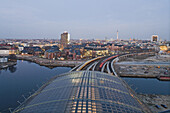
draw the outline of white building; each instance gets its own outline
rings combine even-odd
[[[24,50],[24,47],[22,46],[18,46],[18,50],[20,51]]]
[[[9,55],[9,49],[4,48],[0,48],[0,55]]]
[[[0,56],[0,60],[1,64],[3,62],[8,62],[8,57],[6,56]]]

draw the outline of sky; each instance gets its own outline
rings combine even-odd
[[[117,29],[119,32],[119,39],[150,39],[151,35],[155,34],[159,36],[163,40],[170,40],[170,0],[0,0],[0,39],[4,39],[8,38],[15,39],[34,39],[32,38],[41,39],[60,39],[60,34],[67,30],[71,35],[71,39],[112,39],[116,39]]]

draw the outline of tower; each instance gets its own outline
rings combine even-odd
[[[69,45],[70,38],[70,34],[69,33],[65,31],[62,35],[61,33],[61,38],[60,42],[61,46],[62,49],[66,47],[67,47],[68,43]]]
[[[117,40],[119,40],[118,37],[118,29],[117,32]]]
[[[129,40],[131,41],[131,36]]]

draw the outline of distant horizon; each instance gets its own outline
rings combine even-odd
[[[97,40],[117,40],[117,37],[109,38],[110,37],[105,37],[103,38],[71,38],[71,40],[77,40],[81,39],[86,40],[94,40],[92,39]],[[32,39],[47,39],[60,40],[61,36],[54,38],[18,38],[20,37],[14,38],[1,38],[0,36],[0,39],[25,39],[25,40],[29,39],[27,40]],[[118,39],[120,40],[130,40],[130,38],[131,38],[132,41],[133,39],[136,40],[151,40],[151,38],[152,34],[149,38],[145,38],[143,39],[135,37],[137,38],[133,37],[131,37],[124,39],[126,38],[119,39],[121,38]],[[158,39],[159,40],[161,38],[161,42],[162,41],[166,41],[165,40],[168,41],[170,41],[165,39],[163,40],[162,39],[163,38],[159,37],[160,36],[158,35],[159,38]],[[65,32],[67,31],[63,31],[60,35]],[[153,34],[153,35],[157,35],[157,34]],[[67,32],[70,34],[68,31]],[[168,39],[170,39],[169,37]]]
[[[105,37],[103,38],[71,38],[71,40],[77,40],[81,39],[86,40],[94,40],[92,39],[97,40],[117,40],[117,37],[109,38],[110,37]],[[8,38],[10,37],[6,38],[1,38],[0,36],[0,39],[53,39],[60,40],[61,37],[51,38],[19,38],[21,37],[13,38]],[[149,38],[145,38],[143,39],[135,37],[137,38],[134,37],[134,38],[131,37],[127,38],[126,39],[124,38],[120,39],[119,37],[119,40],[130,40],[130,38],[132,39],[131,40],[135,39],[136,40],[151,40],[151,38],[152,34]],[[160,36],[161,40],[161,41],[165,41],[166,39],[162,39]],[[170,39],[170,38],[167,38],[169,39]],[[168,42],[169,40],[167,40]],[[155,34],[154,33],[154,35],[155,35]],[[159,35],[158,36],[159,38]]]
[[[60,35],[65,31],[67,31],[71,34],[71,38],[78,39],[82,38],[89,39],[104,39],[106,36],[109,40],[110,38],[116,39],[116,33],[118,29],[119,33],[119,38],[123,40],[127,40],[131,38],[149,40],[152,35],[157,35],[163,40],[170,40],[170,0],[151,0],[147,1],[139,0],[129,0],[131,1],[123,0],[106,0],[108,1],[100,0],[70,0],[61,0],[63,1],[55,0],[47,0],[49,1],[35,0],[24,1],[22,0],[5,0],[1,1],[0,8],[0,39],[5,39],[10,38],[15,39],[19,38],[23,39],[38,38],[42,39],[46,38],[55,39],[55,38],[60,39]]]
[[[0,40],[59,40],[61,39],[49,38],[0,38]],[[113,41],[117,41],[117,39],[111,39],[113,40],[109,39],[90,39],[86,38],[88,39],[84,38],[80,38],[83,40],[96,40],[94,41],[99,40],[106,40]],[[151,39],[143,39],[131,38],[132,41],[133,40],[140,40],[151,41]],[[130,40],[130,39],[119,39],[119,41],[124,40]],[[79,39],[75,39],[71,38],[70,40],[81,40]],[[170,40],[168,40],[164,39],[166,40],[161,40],[162,41],[170,41]],[[158,39],[159,42],[160,40]]]

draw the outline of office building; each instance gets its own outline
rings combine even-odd
[[[60,48],[63,49],[66,47],[67,47],[68,43],[69,45],[70,38],[70,34],[69,33],[65,31],[62,35],[61,33],[61,36],[60,45],[61,43]]]

